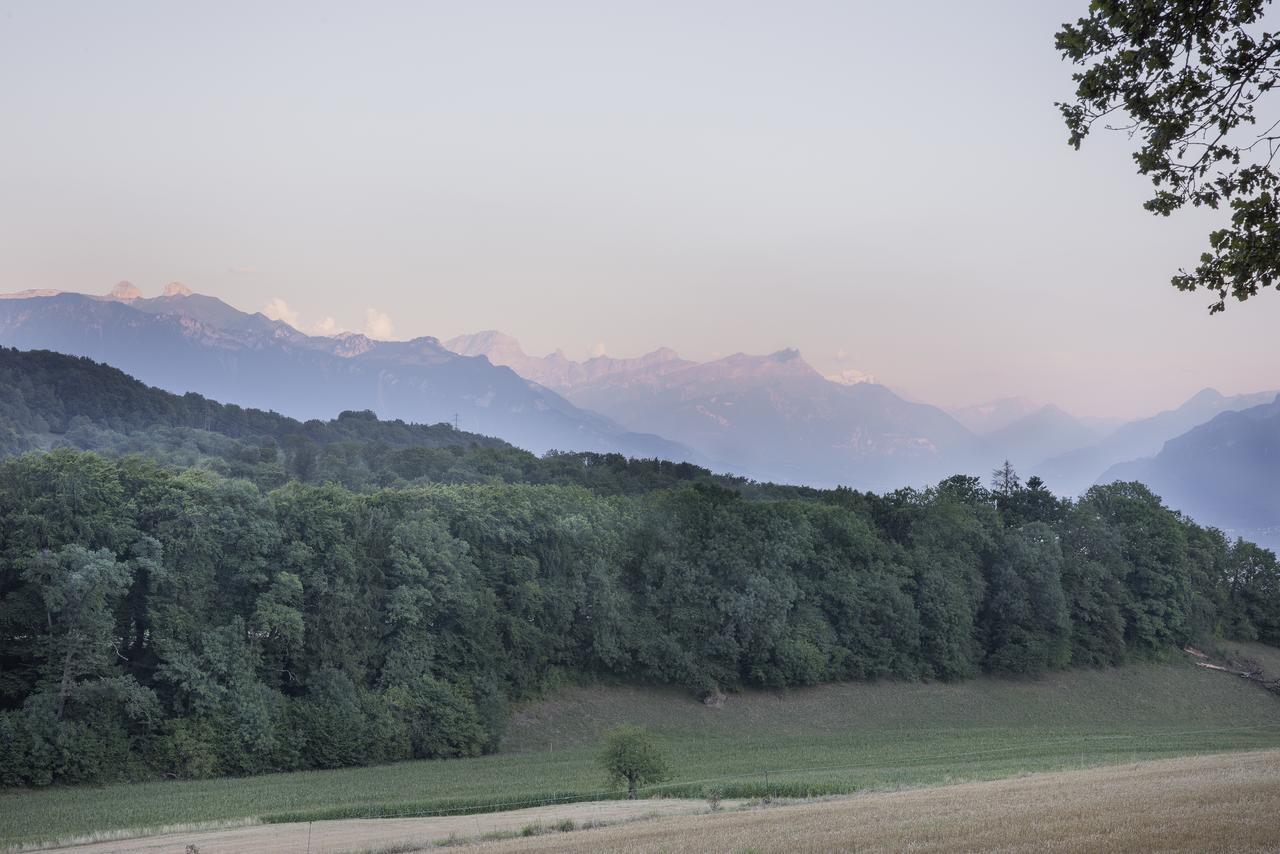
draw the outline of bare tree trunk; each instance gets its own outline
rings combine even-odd
[[[65,655],[56,711],[56,720],[60,722],[63,720],[65,705],[71,686],[74,643],[74,633],[67,637],[67,650]]]
[[[628,800],[635,800],[637,795],[636,779],[632,778],[628,778]]]

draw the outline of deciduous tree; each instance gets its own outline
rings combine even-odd
[[[1058,51],[1082,69],[1072,76],[1076,83],[1075,99],[1058,104],[1069,131],[1069,143],[1077,148],[1097,125],[1122,131],[1138,142],[1133,157],[1139,173],[1151,177],[1156,192],[1144,207],[1165,217],[1186,205],[1231,208],[1229,224],[1209,234],[1208,247],[1192,270],[1179,270],[1172,285],[1184,291],[1206,290],[1216,295],[1209,311],[1223,311],[1228,297],[1242,301],[1269,287],[1280,287],[1280,179],[1275,162],[1280,149],[1280,119],[1275,98],[1268,99],[1280,78],[1280,39],[1263,18],[1271,0],[1092,0],[1086,16],[1063,26],[1055,38]]]
[[[611,781],[624,782],[627,786],[629,799],[635,800],[638,786],[661,782],[670,778],[670,766],[665,754],[648,731],[638,726],[625,724],[606,731],[599,761]]]

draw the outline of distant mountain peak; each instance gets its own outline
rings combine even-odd
[[[985,435],[1004,428],[1023,418],[1043,409],[1043,404],[1029,398],[1020,396],[1010,396],[970,405],[947,408],[947,412],[969,429],[980,435]]]
[[[375,347],[375,342],[362,333],[348,332],[343,332],[333,336],[337,343],[333,351],[336,355],[346,358],[351,358],[367,352]]]
[[[1200,404],[1220,401],[1225,398],[1217,389],[1210,387],[1206,387],[1195,394],[1183,404],[1185,406],[1200,403]]]
[[[0,294],[0,299],[6,300],[17,299],[25,299],[56,296],[64,293],[58,289],[45,289],[28,289],[16,292],[4,294]]]
[[[668,347],[661,347],[637,357],[628,359],[602,355],[593,356],[581,364],[587,366],[618,365],[626,365],[647,367],[667,362],[680,360],[679,354],[674,350]]]
[[[773,353],[768,356],[769,360],[779,363],[785,363],[798,360],[803,361],[800,351],[796,348],[784,348]]]
[[[434,351],[445,349],[438,338],[434,336],[417,336],[405,342],[392,342],[395,343],[402,343],[412,349],[418,350],[429,349]]]
[[[777,367],[789,370],[800,370],[817,373],[803,357],[799,349],[795,348],[785,348],[765,355],[756,355],[745,353],[738,353],[722,361],[750,367],[762,368]],[[705,364],[716,364],[713,362]]]
[[[110,299],[125,302],[130,302],[142,298],[142,293],[134,284],[128,281],[119,281],[106,296]]]
[[[701,383],[718,377],[720,381],[746,382],[765,385],[783,383],[823,381],[822,376],[801,356],[800,351],[794,348],[788,348],[765,355],[750,354],[741,352],[713,361],[698,364],[689,368]]]
[[[1080,421],[1076,417],[1056,404],[1046,404],[1041,406],[1019,419],[1014,420],[1013,424],[1021,423]]]
[[[490,361],[497,363],[503,357],[522,357],[526,356],[517,338],[497,330],[483,330],[478,332],[456,336],[445,342],[444,346],[457,354],[467,356],[491,355]]]
[[[855,369],[847,369],[843,371],[825,376],[826,380],[842,385],[851,386],[866,383],[876,383],[875,377],[871,375]]]
[[[166,285],[162,295],[165,297],[185,297],[194,295],[194,291],[182,283],[175,281]]]

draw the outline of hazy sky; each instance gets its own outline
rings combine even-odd
[[[1080,154],[1070,151],[1052,101],[1070,94],[1069,71],[1051,47],[1055,26],[1082,13],[1087,1],[954,3],[689,2],[105,3],[0,2],[0,291],[39,286],[102,292],[123,278],[154,294],[172,279],[255,311],[273,303],[311,329],[367,329],[401,338],[498,328],[518,336],[530,352],[638,354],[665,344],[692,358],[797,347],[823,371],[857,367],[914,396],[945,405],[1023,394],[1085,414],[1139,414],[1176,403],[1207,384],[1228,392],[1280,387],[1280,295],[1270,293],[1210,319],[1206,296],[1180,294],[1166,284],[1177,266],[1195,262],[1214,216],[1189,213],[1160,221],[1140,209],[1151,188],[1132,171],[1125,139],[1097,137]]]

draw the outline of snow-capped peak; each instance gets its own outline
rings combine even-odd
[[[121,281],[108,293],[108,298],[114,300],[127,302],[139,299],[143,296],[141,292],[133,283],[126,281]]]
[[[192,296],[194,292],[182,283],[174,281],[166,285],[163,292],[163,297],[181,297]]]
[[[875,378],[871,375],[855,369],[847,369],[837,373],[826,375],[826,379],[837,384],[849,386],[865,383],[875,383]]]

